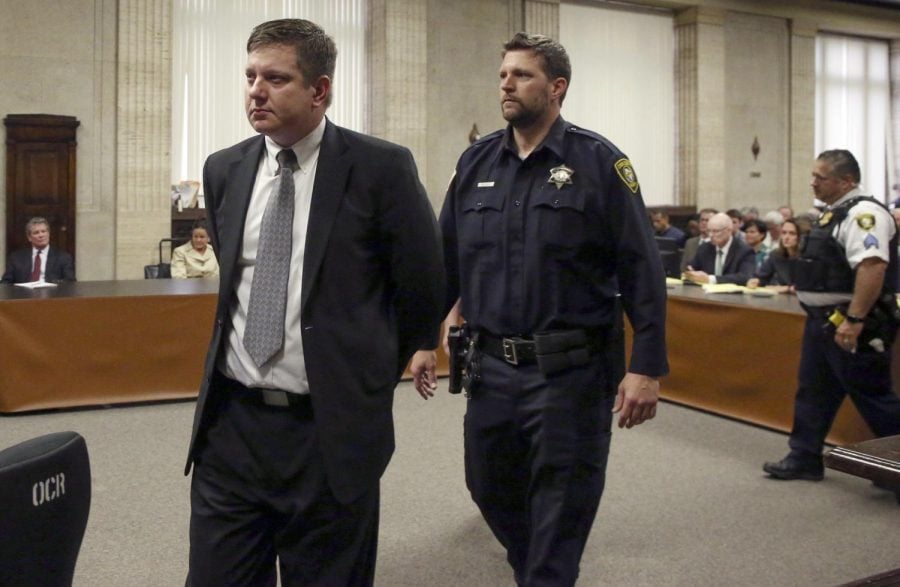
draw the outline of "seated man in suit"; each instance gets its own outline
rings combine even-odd
[[[26,235],[31,247],[16,251],[9,255],[5,272],[2,278],[3,283],[24,283],[36,281],[56,282],[61,281],[75,281],[74,261],[71,255],[64,251],[50,247],[50,229],[48,221],[42,217],[33,217],[25,224]]]
[[[755,254],[752,248],[742,241],[732,236],[732,220],[726,213],[717,213],[711,217],[708,223],[708,230],[710,241],[699,246],[696,254],[685,270],[685,278],[698,283],[734,283],[742,286],[753,276],[755,269]]]
[[[711,217],[719,211],[712,208],[705,208],[700,210],[699,215],[699,226],[700,234],[687,239],[684,245],[681,263],[681,272],[686,270],[688,263],[692,261],[699,246],[709,240],[708,229],[708,222]]]

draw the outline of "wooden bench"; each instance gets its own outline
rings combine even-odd
[[[894,492],[900,504],[900,435],[864,441],[854,444],[836,447],[824,456],[824,464],[829,468],[870,480],[878,486]]]

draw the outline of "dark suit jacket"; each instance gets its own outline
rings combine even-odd
[[[415,163],[408,149],[335,126],[328,121],[321,144],[310,209],[301,288],[301,316],[304,356],[318,439],[331,489],[339,501],[349,502],[371,489],[383,472],[394,450],[392,394],[410,357],[419,348],[431,347],[441,320],[445,283],[440,239],[434,212],[418,179]],[[216,389],[210,389],[210,380],[227,337],[223,334],[230,325],[230,309],[235,299],[234,282],[248,206],[260,157],[264,149],[264,137],[257,136],[208,157],[203,178],[210,236],[220,264],[220,287],[215,322],[197,405],[186,474],[217,405]]]
[[[716,278],[717,283],[734,283],[743,286],[755,273],[755,253],[751,247],[739,239],[732,238],[731,245],[724,261],[722,275]],[[717,248],[710,241],[700,245],[693,259],[689,264],[696,270],[704,271],[710,275],[714,275]]]
[[[700,236],[695,236],[686,240],[683,248],[682,257],[680,265],[681,271],[684,272],[687,266],[693,259],[700,244]]]
[[[74,261],[70,254],[50,245],[45,268],[45,280],[49,282],[68,281],[75,281]],[[13,252],[9,255],[5,272],[2,278],[2,282],[9,283],[23,283],[30,282],[33,266],[32,247]]]

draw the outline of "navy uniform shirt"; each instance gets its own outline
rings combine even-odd
[[[473,144],[461,155],[440,216],[448,274],[448,305],[461,298],[461,312],[471,326],[502,336],[525,335],[556,329],[613,327],[615,320],[615,299],[619,293],[635,333],[630,372],[659,377],[668,371],[665,348],[665,277],[636,177],[628,159],[610,142],[598,134],[575,127],[559,117],[540,146],[523,160],[518,156],[511,128],[490,134]]]

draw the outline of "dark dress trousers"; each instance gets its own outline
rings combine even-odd
[[[716,278],[716,283],[731,283],[743,285],[754,275],[756,266],[755,253],[751,247],[733,236],[729,250],[724,259],[722,274]],[[717,247],[711,242],[706,242],[699,246],[695,255],[690,263],[694,270],[703,271],[710,275],[714,275],[717,251]]]
[[[220,264],[220,288],[213,331],[200,388],[185,473],[195,464],[192,523],[192,575],[194,562],[194,536],[203,536],[204,528],[193,528],[198,505],[194,498],[216,485],[206,483],[220,462],[236,469],[218,479],[239,494],[263,500],[263,511],[307,502],[300,520],[288,518],[287,526],[272,531],[285,582],[285,560],[298,574],[283,584],[370,584],[374,566],[379,480],[394,451],[393,392],[411,355],[433,343],[441,319],[445,281],[437,222],[408,149],[332,125],[328,121],[322,138],[311,199],[300,292],[302,340],[310,404],[293,418],[288,410],[262,405],[254,407],[215,366],[225,350],[246,215],[265,141],[260,135],[209,156],[203,173],[210,236]],[[226,545],[217,552],[224,567],[243,557],[251,557],[271,544],[253,545],[218,534]],[[337,560],[329,546],[355,540],[366,542],[349,560]],[[288,477],[289,491],[264,491],[268,473]],[[274,585],[274,577],[247,576],[244,580],[230,575],[232,581]],[[337,574],[307,570],[310,564],[340,567]],[[224,432],[220,422],[236,415],[236,425]],[[356,529],[345,521],[352,516],[368,528]],[[315,485],[312,500],[300,488]]]
[[[49,246],[45,268],[45,281],[49,282],[68,281],[75,281],[74,261],[70,254],[55,247]],[[33,265],[32,247],[13,252],[9,255],[5,272],[2,278],[3,283],[23,283],[30,282]]]

